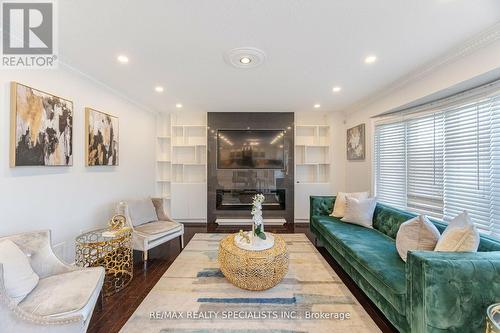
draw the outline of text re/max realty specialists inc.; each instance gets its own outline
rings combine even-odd
[[[281,319],[294,320],[298,319],[327,320],[348,320],[352,317],[349,312],[320,312],[306,311],[302,312],[296,311],[203,311],[199,312],[195,311],[157,311],[153,312],[150,312],[150,320],[180,320],[184,319],[195,320],[277,320]]]

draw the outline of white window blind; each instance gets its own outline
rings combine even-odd
[[[407,191],[406,204],[407,208],[419,213],[426,214],[438,218],[442,218],[443,210],[443,114],[431,114],[419,118],[411,119],[406,123],[407,129]]]
[[[376,183],[376,191],[378,200],[403,209],[406,205],[405,197],[406,193],[406,172],[405,167],[406,163],[405,142],[405,123],[394,123],[376,127],[375,144],[375,148],[378,157],[375,164]]]
[[[449,221],[466,209],[479,230],[496,237],[500,237],[500,89],[498,84],[493,84],[441,101],[407,111],[395,117],[391,117],[380,120],[375,125],[374,168],[375,192],[380,202]]]

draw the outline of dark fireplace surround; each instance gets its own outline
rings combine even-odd
[[[216,189],[216,210],[244,210],[249,211],[252,207],[253,196],[259,193],[265,195],[265,200],[262,206],[262,210],[279,210],[283,211],[286,210],[286,189],[280,189],[272,190],[270,189]]]
[[[286,112],[254,113],[208,112],[207,146],[208,154],[207,186],[208,194],[207,217],[208,223],[215,223],[217,218],[226,219],[249,219],[252,205],[252,199],[254,195],[260,193],[264,195],[263,212],[264,219],[284,218],[287,223],[293,223],[294,181],[294,113]],[[217,133],[220,130],[285,130],[283,139],[285,163],[283,169],[217,169]]]

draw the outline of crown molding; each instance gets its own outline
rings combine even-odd
[[[153,109],[129,97],[125,94],[115,89],[101,81],[71,65],[67,62],[59,60],[59,65],[68,71],[85,79],[104,89],[109,93],[129,104],[142,110],[154,114],[158,114],[161,112]]]
[[[450,49],[440,56],[429,62],[421,66],[380,89],[374,93],[342,109],[341,112],[346,116],[363,108],[381,99],[410,84],[419,80],[433,72],[473,53],[500,40],[500,21],[469,39]]]

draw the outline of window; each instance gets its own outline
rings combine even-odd
[[[464,210],[468,211],[473,221],[481,232],[500,238],[500,84],[496,83],[467,92],[444,100],[401,112],[396,116],[391,116],[380,119],[375,124],[374,155],[374,178],[375,192],[380,202],[437,218],[449,221]]]

